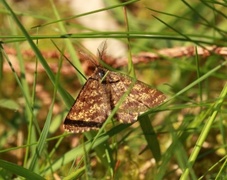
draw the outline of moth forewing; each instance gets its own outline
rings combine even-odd
[[[114,105],[114,107],[112,111],[113,116],[114,115],[118,115],[117,114],[120,108],[125,101],[129,95],[134,86],[136,82],[135,78],[131,83],[127,90],[123,92],[121,96],[118,101],[113,101]],[[117,120],[123,123],[125,122],[121,121],[121,118],[117,117]],[[127,123],[130,123],[130,119],[129,122]]]
[[[105,88],[98,77],[97,73],[89,77],[87,81],[81,90],[74,104],[70,110],[64,122],[64,128],[69,131],[74,132],[82,132],[92,130],[90,129],[95,130],[99,129],[108,116],[110,112],[111,107],[110,106],[109,98],[107,98],[107,94],[103,92],[105,92]]]
[[[119,80],[116,84],[112,83],[111,86],[112,99],[111,100],[115,105],[119,100],[123,94],[125,92],[129,89],[130,89],[129,93],[124,101],[119,108],[116,114],[117,119],[121,122],[126,123],[131,123],[136,121],[138,116],[139,115],[144,112],[145,112],[150,108],[154,107],[162,103],[162,101],[158,102],[157,97],[161,96],[165,97],[162,93],[157,90],[150,87],[146,84],[132,78],[128,76],[120,74],[119,75],[117,74]],[[129,88],[132,82],[133,80],[134,82],[133,87]]]

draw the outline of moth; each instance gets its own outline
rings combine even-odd
[[[66,117],[64,122],[64,126],[65,130],[78,133],[93,130],[98,130],[106,120],[111,113],[111,112],[119,101],[124,95],[130,89],[123,101],[118,107],[116,112],[114,118],[122,123],[132,123],[137,121],[138,116],[150,109],[159,105],[165,101],[166,96],[161,92],[140,81],[134,79],[126,75],[116,72],[110,71],[107,69],[97,65],[93,73],[87,80],[85,84],[81,90],[74,104]]]

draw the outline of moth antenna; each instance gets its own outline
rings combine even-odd
[[[77,51],[80,56],[82,60],[89,60],[96,68],[98,65],[98,64],[96,56],[92,53],[85,47],[81,44],[79,43],[77,43],[76,46],[76,48],[79,50]]]
[[[89,53],[89,55],[85,52],[80,50],[78,51],[82,58],[82,59],[91,61],[92,63],[93,64],[95,65],[93,66],[97,66],[97,62],[95,56],[91,53]]]
[[[107,49],[107,40],[106,40],[102,42],[99,46],[97,50],[97,54],[98,52],[97,57],[99,58],[98,61],[99,59],[99,64],[103,67],[104,67],[113,71],[115,71],[115,69],[111,67],[108,63],[106,63],[109,57],[108,58]]]
[[[102,42],[98,48],[98,53],[97,57],[99,57],[99,60],[104,61],[106,55],[107,45],[107,41],[106,40]]]

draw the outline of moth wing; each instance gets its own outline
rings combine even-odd
[[[145,112],[150,108],[157,106],[162,103],[165,99],[165,95],[161,92],[157,90],[152,88],[140,81],[132,82],[134,81],[132,78],[125,75],[113,73],[114,72],[110,72],[109,76],[110,82],[112,78],[113,79],[115,80],[108,84],[110,87],[110,94],[111,100],[110,100],[113,104],[115,106],[122,96],[129,90],[132,85],[133,82],[135,84],[134,85],[128,95],[123,102],[119,107],[115,116],[116,116],[117,120],[124,123],[131,123],[136,121],[139,115]]]
[[[74,132],[82,132],[91,130],[95,130],[99,129],[108,116],[110,112],[110,104],[108,94],[106,91],[105,85],[104,85],[97,80],[92,78],[89,78],[83,87],[78,96],[74,104],[68,114],[64,122],[64,128],[69,131]]]

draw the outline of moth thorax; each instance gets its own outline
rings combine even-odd
[[[100,69],[99,68],[98,75],[100,79],[101,77],[101,79],[105,76],[106,72],[104,70]]]

